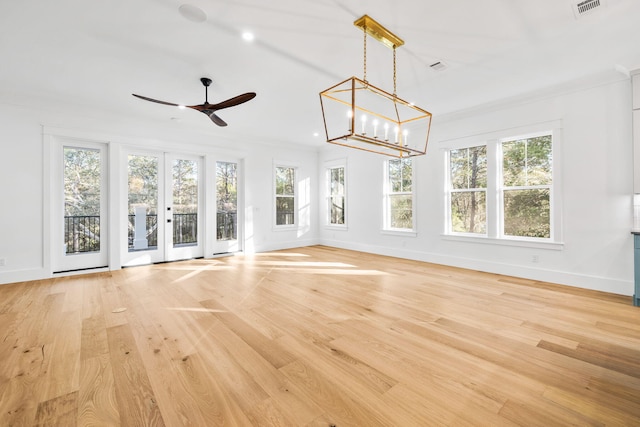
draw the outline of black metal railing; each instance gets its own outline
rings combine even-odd
[[[64,230],[66,254],[100,251],[100,215],[95,215],[64,216]],[[197,213],[173,214],[173,239],[174,245],[188,245],[197,243],[197,225],[198,217]],[[231,212],[217,212],[217,239],[222,240],[237,239],[237,212]],[[150,249],[158,246],[158,220],[156,214],[147,214],[146,219],[146,238]],[[128,215],[128,248],[133,250],[135,215]]]
[[[173,245],[188,245],[197,243],[197,213],[177,214],[173,213]]]
[[[217,228],[216,239],[219,240],[237,240],[237,211],[217,211],[216,220],[216,230]]]
[[[197,213],[188,213],[186,214],[173,214],[173,241],[174,245],[187,245],[197,243]],[[157,214],[147,214],[146,219],[146,224],[148,247],[153,248],[157,247]],[[133,249],[134,233],[134,227],[135,215],[128,215],[129,224],[128,231],[128,241],[129,249]]]
[[[84,215],[82,216],[64,216],[64,231],[65,253],[70,254],[92,252],[96,252],[100,250],[100,215]]]

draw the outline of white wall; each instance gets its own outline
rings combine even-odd
[[[246,252],[261,251],[321,243],[334,246],[506,274],[629,295],[633,293],[632,197],[631,90],[628,77],[606,74],[581,82],[466,112],[435,118],[427,156],[416,158],[417,180],[417,236],[399,236],[382,233],[382,156],[325,144],[319,154],[310,150],[213,140],[209,135],[189,134],[164,126],[143,126],[123,118],[93,118],[81,112],[59,108],[47,111],[0,103],[0,250],[6,265],[0,267],[0,283],[5,283],[50,277],[43,242],[44,207],[43,144],[42,125],[86,132],[115,143],[183,148],[203,152],[230,152],[244,160],[245,188]],[[442,149],[447,141],[545,122],[562,121],[562,168],[563,250],[537,249],[455,241],[444,237],[444,159]],[[273,228],[273,167],[276,162],[298,167],[300,226],[294,230],[280,231]],[[324,164],[334,159],[346,159],[348,179],[348,228],[344,231],[324,227]],[[532,256],[537,255],[540,262],[532,263]]]
[[[43,234],[48,228],[45,203],[48,198],[44,145],[49,139],[43,137],[43,128],[47,133],[77,137],[87,140],[107,141],[116,153],[122,146],[155,149],[204,155],[229,156],[241,159],[244,167],[246,251],[252,252],[308,245],[317,243],[317,206],[314,202],[317,197],[317,154],[315,150],[273,146],[243,141],[229,141],[208,135],[189,132],[162,123],[141,125],[135,121],[113,115],[97,115],[88,109],[83,110],[67,106],[57,106],[53,109],[29,108],[0,102],[0,204],[0,259],[4,259],[5,266],[0,265],[0,284],[52,277],[48,250],[50,238]],[[299,226],[292,230],[278,231],[273,228],[273,162],[286,162],[297,167],[299,186]],[[118,180],[111,177],[110,201],[120,201]],[[118,252],[111,249],[110,268],[119,268]],[[110,212],[119,212],[111,206]]]
[[[43,196],[43,160],[41,127],[36,118],[30,116],[26,110],[12,108],[0,105],[0,232],[0,258],[5,259],[5,266],[0,266],[0,273],[5,281],[40,278],[43,274],[43,248],[42,244],[43,218],[42,202]]]
[[[322,175],[325,162],[339,158],[347,158],[348,192],[348,229],[343,231],[325,227],[324,186],[320,185],[320,242],[329,245],[559,283],[627,295],[633,294],[632,192],[633,181],[631,133],[631,91],[629,79],[617,73],[606,73],[572,84],[466,112],[434,118],[427,156],[416,158],[417,177],[415,184],[416,197],[417,233],[415,237],[382,234],[382,203],[383,157],[355,150],[327,145],[320,154],[319,170]],[[558,121],[562,123],[561,160],[554,166],[562,170],[562,250],[507,246],[456,240],[444,237],[444,149],[451,140],[477,136],[480,144],[484,135],[499,131]]]

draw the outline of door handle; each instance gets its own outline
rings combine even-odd
[[[171,223],[172,220],[171,219],[167,219],[167,223]]]

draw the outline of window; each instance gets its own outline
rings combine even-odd
[[[450,201],[451,217],[451,228],[452,232],[486,234],[486,213],[487,209],[486,198],[487,176],[487,160],[486,145],[467,148],[450,150],[450,172],[451,194]]]
[[[498,239],[504,242],[515,240],[555,244],[560,242],[560,233],[558,229],[559,215],[554,209],[554,179],[553,152],[559,133],[552,130],[510,137],[502,134],[485,140],[486,144],[480,145],[471,143],[473,138],[467,139],[457,147],[448,150],[447,213],[447,234]]]
[[[328,225],[346,225],[345,213],[346,192],[345,181],[345,166],[340,166],[338,167],[331,167],[327,169],[328,187],[327,195],[328,217]]]
[[[295,168],[291,167],[276,166],[275,171],[275,206],[276,226],[295,225]]]
[[[545,238],[551,238],[551,195],[552,173],[552,139],[550,134],[529,138],[503,141],[501,145],[502,153],[502,183],[503,235],[510,236]]]
[[[385,229],[392,230],[414,230],[413,199],[413,173],[412,160],[404,158],[402,159],[391,159],[386,162],[385,208]]]

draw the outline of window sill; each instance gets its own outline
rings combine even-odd
[[[292,225],[283,225],[279,226],[277,225],[273,227],[273,231],[277,232],[280,231],[293,231],[297,230],[298,226],[294,224]]]
[[[517,247],[523,247],[539,249],[554,250],[564,250],[564,243],[560,242],[526,240],[522,239],[510,239],[504,238],[500,239],[483,236],[457,235],[444,234],[440,236],[444,240],[463,242],[508,246]]]
[[[348,226],[346,225],[342,225],[328,224],[324,226],[325,229],[330,230],[346,231],[348,230]]]
[[[386,235],[391,235],[405,237],[417,237],[417,232],[413,230],[390,229],[389,229],[384,229],[380,231],[380,233]]]

